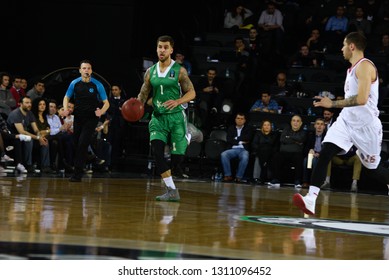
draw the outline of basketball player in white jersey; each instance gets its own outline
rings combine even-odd
[[[337,119],[329,129],[323,141],[323,145],[319,160],[312,172],[311,184],[307,195],[303,196],[299,194],[293,195],[293,203],[307,215],[314,215],[316,200],[325,179],[328,164],[334,155],[346,153],[354,144],[357,148],[357,154],[360,158],[363,166],[367,168],[368,174],[383,181],[385,184],[389,184],[389,170],[379,165],[382,139],[382,126],[379,116],[379,111],[377,107],[379,79],[377,70],[373,62],[363,57],[366,44],[366,38],[358,32],[350,32],[344,39],[342,50],[344,58],[350,62],[351,66],[347,71],[347,75],[344,86],[345,96],[344,100],[332,100],[327,97],[315,97],[314,106],[328,108],[343,108]]]

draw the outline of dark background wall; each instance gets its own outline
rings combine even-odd
[[[154,4],[148,1],[113,0],[38,0],[34,1],[14,0],[6,0],[2,8],[2,22],[3,29],[2,44],[2,57],[0,61],[0,71],[9,71],[12,75],[20,74],[26,77],[31,83],[35,79],[61,68],[68,67],[78,67],[79,61],[83,59],[90,59],[93,63],[93,70],[111,83],[117,82],[123,85],[128,95],[133,96],[138,92],[142,78],[139,72],[142,57],[155,58],[156,40],[159,35],[170,34],[176,39],[176,48],[187,50],[194,36],[211,29],[213,25],[221,24],[220,19],[224,13],[223,1],[172,1]],[[190,8],[183,8],[184,3]]]

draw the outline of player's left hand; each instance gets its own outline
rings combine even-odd
[[[314,97],[315,101],[313,103],[314,107],[318,107],[331,108],[332,106],[332,101],[331,99],[327,97],[316,96]]]

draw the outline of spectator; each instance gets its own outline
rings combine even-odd
[[[293,96],[295,91],[294,87],[290,84],[288,83],[287,78],[287,74],[283,71],[279,71],[276,76],[276,81],[271,85],[270,89],[270,93],[274,98],[278,99],[281,97],[288,97]],[[279,101],[277,102],[281,105]]]
[[[20,106],[12,111],[9,115],[7,120],[7,124],[12,134],[19,134],[26,135],[30,136],[33,140],[37,140],[41,146],[48,146],[48,141],[45,136],[46,135],[41,135],[36,123],[36,120],[33,113],[31,111],[31,100],[28,96],[23,96],[20,100]],[[19,155],[15,157],[15,163],[17,163],[16,169],[23,173],[27,173],[27,171],[34,174],[35,170],[32,164],[32,156],[33,142],[25,142],[21,147],[21,143],[15,141],[15,153]],[[27,165],[27,169],[26,171],[25,165]],[[23,153],[23,159],[21,158]]]
[[[270,120],[263,120],[261,125],[261,129],[255,132],[251,145],[251,149],[252,153],[255,157],[253,173],[253,179],[255,183],[261,184],[265,182],[268,182],[271,177],[270,170],[271,160],[274,155],[279,149],[279,133],[272,129],[273,125]]]
[[[22,90],[26,93],[27,93],[28,83],[27,79],[22,77],[21,80],[20,86]]]
[[[371,33],[371,22],[364,17],[364,11],[362,7],[357,7],[355,11],[355,17],[350,20],[349,19],[349,23],[348,28],[349,32],[355,31],[360,32],[366,37],[368,37]]]
[[[289,64],[290,67],[317,67],[317,61],[316,57],[314,53],[310,51],[308,46],[304,44],[305,45],[300,46],[298,53],[297,53],[291,57]]]
[[[26,173],[28,172],[22,164],[22,160],[21,141],[25,141],[27,142],[31,141],[31,137],[27,135],[19,134],[13,134],[8,128],[7,122],[3,119],[1,115],[0,116],[0,144],[1,162],[14,162],[16,165],[16,170],[21,172]],[[5,153],[5,146],[8,146],[8,144],[14,147],[14,153],[15,159],[12,158]],[[0,166],[0,173],[3,173],[4,168]]]
[[[181,51],[176,51],[175,57],[175,61],[182,66],[187,70],[189,76],[191,75],[192,71],[192,65],[190,61],[186,59],[184,53]]]
[[[263,49],[265,54],[270,54],[274,51],[279,54],[281,53],[283,37],[284,36],[283,17],[282,13],[276,7],[274,3],[268,2],[266,9],[261,12],[258,22],[258,27],[260,36],[260,40],[263,45]]]
[[[312,29],[311,33],[308,39],[307,40],[306,44],[308,47],[310,52],[318,53],[325,51],[325,47],[326,45],[323,41],[321,36],[320,35],[320,30],[316,28],[315,28],[313,29]]]
[[[45,84],[43,80],[39,80],[35,82],[33,88],[32,88],[27,92],[27,96],[28,96],[31,98],[32,102],[37,98],[39,97],[43,97],[43,95],[45,91]]]
[[[310,132],[307,137],[307,142],[305,146],[304,155],[306,155],[303,162],[303,183],[302,188],[308,188],[310,183],[311,171],[316,165],[321,152],[322,142],[326,133],[326,128],[325,124],[324,119],[320,118],[316,118],[314,126],[314,131]],[[309,168],[308,169],[308,165],[309,154],[312,154],[313,158]]]
[[[8,73],[2,72],[0,75],[0,114],[2,115],[3,119],[6,119],[11,111],[12,110],[17,107],[16,106],[16,102],[10,90],[9,91],[10,76]]]
[[[258,99],[252,106],[250,110],[250,112],[255,112],[274,113],[278,113],[279,106],[277,102],[273,99],[271,99],[271,96],[269,92],[267,91],[265,91],[261,93],[261,99]]]
[[[324,66],[325,60],[325,54],[327,50],[327,43],[325,42],[324,41],[318,28],[313,28],[315,29],[312,29],[311,33],[306,43],[309,49],[309,52],[314,55],[317,61],[317,64],[320,65]]]
[[[328,167],[327,171],[327,175],[324,183],[322,187],[323,189],[327,189],[330,188],[331,169],[332,165],[339,166],[345,165],[346,166],[351,166],[353,167],[353,171],[351,189],[349,189],[353,192],[357,192],[358,188],[357,184],[360,177],[362,166],[362,164],[359,158],[356,154],[356,148],[354,145],[346,154],[340,155],[335,155],[332,159]]]
[[[226,30],[230,30],[234,32],[238,30],[243,27],[244,27],[244,23],[247,19],[253,15],[252,11],[246,8],[241,5],[235,5],[231,10],[227,12],[224,18],[224,27]]]
[[[325,129],[328,130],[331,125],[335,122],[336,118],[334,111],[332,108],[323,108],[323,117],[325,125]]]
[[[269,183],[269,187],[273,187],[276,188],[280,187],[282,170],[284,166],[292,164],[293,167],[295,167],[294,182],[295,188],[301,188],[302,171],[303,153],[304,147],[306,140],[307,135],[302,126],[303,124],[301,116],[297,115],[293,115],[291,119],[290,125],[283,129],[280,138],[280,147],[279,151],[275,154],[272,160],[272,169],[273,178],[271,182]]]
[[[116,168],[120,161],[123,156],[124,144],[124,135],[125,129],[127,124],[123,117],[121,113],[121,108],[123,104],[126,100],[126,97],[123,91],[121,86],[118,84],[111,84],[111,95],[109,101],[110,106],[108,110],[109,118],[110,118],[109,127],[107,138],[107,141],[111,144],[112,148],[111,155],[111,167]]]
[[[330,17],[327,22],[325,28],[325,32],[326,40],[329,44],[328,47],[330,53],[336,53],[340,52],[343,42],[344,37],[348,30],[348,22],[349,22],[348,18],[344,15],[345,11],[344,7],[342,5],[338,5],[336,9],[336,14]]]
[[[33,148],[38,152],[34,159],[39,159],[38,166],[43,173],[55,173],[56,171],[51,168],[50,155],[49,151],[50,147],[49,136],[50,138],[50,126],[47,119],[47,115],[49,114],[49,108],[45,99],[41,97],[37,97],[32,103],[32,107],[31,111],[34,115],[35,119],[35,123],[38,130],[37,134],[43,137],[48,141],[46,145],[35,144]],[[33,154],[33,160],[34,158],[34,152]]]
[[[62,105],[58,106],[58,115],[61,121],[63,134],[63,146],[65,151],[64,156],[64,161],[65,171],[70,173],[74,171],[73,167],[74,161],[74,151],[75,151],[73,135],[73,123],[74,117],[73,113],[74,109],[74,104],[72,100],[68,102],[68,109],[69,113],[66,117],[63,113],[64,109]]]
[[[235,182],[242,182],[249,160],[249,149],[252,136],[252,129],[250,125],[246,125],[246,115],[243,113],[237,113],[235,119],[235,124],[230,126],[227,131],[227,143],[229,144],[230,148],[221,153],[221,161],[223,169],[224,177],[224,182],[230,182],[234,180],[232,175],[231,164],[231,160],[237,158],[239,159],[238,167],[235,176]]]
[[[50,133],[47,137],[49,141],[49,146],[50,162],[53,170],[62,170],[69,173],[69,166],[66,165],[64,158],[64,154],[66,153],[66,149],[64,144],[68,135],[66,131],[67,126],[61,123],[61,120],[57,113],[57,101],[53,99],[49,101],[49,111],[47,115],[47,121],[50,126]]]
[[[22,77],[18,75],[17,74],[14,78],[12,85],[12,86],[10,89],[11,92],[16,103],[16,106],[19,107],[21,103],[19,102],[21,98],[22,97],[26,96],[26,92],[24,90],[21,86],[22,81]]]
[[[214,66],[207,69],[206,76],[200,78],[198,82],[195,86],[197,94],[197,110],[198,108],[202,128],[208,131],[217,123],[217,115],[220,113],[222,104],[224,97],[222,86],[222,81],[217,74],[217,70]]]

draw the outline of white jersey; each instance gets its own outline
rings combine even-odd
[[[371,88],[368,99],[367,103],[364,105],[348,107],[343,108],[339,116],[344,119],[347,124],[353,127],[359,127],[368,125],[372,123],[375,119],[379,117],[379,111],[377,107],[378,102],[379,90],[378,91],[379,84],[378,71],[377,76],[375,81],[371,83]],[[358,79],[356,75],[356,69],[362,61],[368,61],[375,67],[374,63],[366,58],[361,58],[355,65],[351,67],[347,70],[347,75],[344,86],[345,98],[348,98],[352,96],[357,95],[358,87]]]
[[[329,129],[324,139],[323,143],[328,142],[333,143],[342,149],[345,154],[354,144],[357,148],[357,154],[360,158],[363,165],[370,169],[376,169],[380,161],[380,157],[382,138],[382,125],[379,116],[379,112],[377,107],[378,99],[378,73],[377,78],[371,85],[371,89],[369,95],[368,102],[364,105],[348,107],[344,107],[335,122]],[[356,95],[358,90],[358,80],[356,76],[356,68],[362,61],[367,60],[374,66],[372,61],[363,58],[352,67],[348,69],[344,89],[346,98]]]

